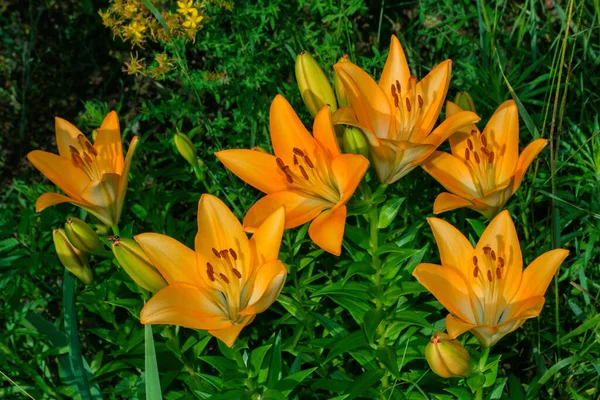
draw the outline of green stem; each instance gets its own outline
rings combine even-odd
[[[490,350],[489,346],[488,348],[484,348],[482,349],[478,365],[479,371],[482,372],[486,366],[490,351]],[[482,400],[483,398],[483,386],[478,389],[477,390],[475,394],[475,400]]]

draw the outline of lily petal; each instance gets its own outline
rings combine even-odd
[[[465,332],[470,330],[476,327],[478,325],[466,322],[465,322],[457,318],[450,314],[446,315],[446,328],[448,335],[452,338],[456,338]]]
[[[69,197],[53,192],[47,192],[38,197],[36,201],[36,212],[40,212],[46,208],[58,204],[68,202],[78,205],[78,206],[87,205],[87,204],[83,202],[79,202]]]
[[[249,210],[244,218],[244,229],[248,232],[253,232],[262,224],[265,219],[282,206],[285,206],[286,217],[285,218],[285,229],[295,228],[313,219],[325,209],[333,207],[334,205],[322,199],[313,197],[309,197],[295,191],[284,191],[270,194],[257,201]]]
[[[500,210],[502,210],[504,206],[512,194],[512,186],[513,178],[509,178],[504,184],[497,186],[494,190],[479,198],[472,199],[473,204],[475,205],[474,209],[478,211],[483,215],[490,219],[494,218]]]
[[[60,156],[70,161],[71,159],[71,154],[69,145],[79,149],[79,146],[78,136],[83,134],[79,129],[69,122],[61,118],[57,117],[55,119],[55,124],[56,140],[58,149]]]
[[[447,190],[459,196],[468,200],[479,197],[479,193],[470,170],[460,158],[445,152],[436,151],[421,164],[422,168],[441,184]]]
[[[274,213],[267,217],[253,235],[249,241],[250,248],[251,248],[255,257],[254,265],[261,265],[278,258],[279,251],[285,224],[285,207],[281,206]],[[253,271],[246,271],[241,275],[249,276]]]
[[[244,288],[242,296],[242,302],[248,304],[246,307],[237,314],[245,316],[258,314],[268,309],[278,296],[282,289],[287,275],[287,269],[280,260],[272,260],[259,268],[247,284],[248,288]],[[244,295],[247,293],[250,294],[250,298],[246,300]]]
[[[314,139],[307,130],[287,100],[282,95],[277,95],[272,102],[270,110],[270,131],[273,148],[276,156],[281,158],[287,165],[293,165],[293,149],[298,148],[307,153],[312,158],[314,158],[314,153],[315,143]]]
[[[405,54],[401,45],[398,39],[394,34],[391,37],[389,52],[379,82],[379,86],[385,93],[390,100],[392,98],[391,87],[398,81],[402,88],[407,88],[409,79],[411,75]]]
[[[476,125],[472,124],[464,127],[458,130],[453,134],[449,138],[449,142],[451,147],[452,155],[457,156],[464,157],[465,150],[468,146],[467,139],[471,137],[471,133],[474,129],[479,132]],[[463,111],[458,105],[450,101],[446,101],[446,118],[452,117],[454,115]]]
[[[206,294],[195,286],[185,283],[175,283],[169,285],[154,295],[146,304],[140,312],[140,319],[143,324],[168,324],[197,329],[207,330],[210,329],[223,329],[233,325],[223,312],[220,307],[214,304]]]
[[[418,265],[413,272],[413,276],[434,295],[439,302],[449,311],[463,321],[476,322],[471,301],[468,285],[463,277],[457,271],[450,267],[441,266],[432,264],[423,263]]]
[[[316,116],[313,125],[313,133],[314,137],[322,146],[329,158],[333,159],[341,154],[333,125],[330,106],[326,106],[321,109]]]
[[[335,209],[323,211],[320,215],[313,220],[309,227],[308,233],[313,242],[323,249],[337,256],[341,255],[341,249],[347,211],[345,206],[343,205]]]
[[[43,151],[35,150],[27,154],[27,157],[31,163],[51,181],[60,188],[70,197],[76,200],[81,200],[81,194],[86,187],[90,182],[88,176],[80,169],[74,166],[72,161],[58,155]]]
[[[457,229],[449,223],[441,219],[435,218],[426,218],[432,230],[440,255],[441,263],[445,266],[452,267],[461,272],[464,279],[472,273],[471,264],[471,260],[474,249],[468,239]]]
[[[515,173],[513,185],[513,194],[518,189],[526,172],[530,165],[538,154],[546,147],[548,141],[545,139],[537,139],[528,145],[523,151],[519,157],[516,168]]]
[[[471,124],[479,122],[480,118],[474,113],[470,111],[462,111],[444,120],[423,142],[427,144],[432,144],[437,147],[451,135],[460,130],[466,126],[470,126]]]
[[[531,297],[544,296],[545,293],[556,272],[564,260],[568,256],[569,251],[562,249],[554,249],[543,254],[538,257],[527,267],[523,273],[521,284],[517,293],[511,302],[518,302]]]
[[[213,248],[219,251],[232,249],[236,252],[239,259],[239,265],[243,266],[243,270],[248,270],[251,263],[251,254],[248,239],[239,221],[224,203],[218,198],[212,195],[204,194],[201,198],[198,205],[198,232],[195,239],[195,251],[210,260],[214,264],[218,262],[213,252]]]
[[[499,322],[502,323],[510,321],[528,319],[536,317],[541,313],[545,302],[544,296],[536,296],[514,302],[511,302],[505,310]]]
[[[343,154],[332,161],[332,171],[341,194],[339,204],[345,204],[353,194],[363,178],[369,165],[369,161],[361,155],[347,154]]]
[[[255,316],[254,315],[245,318],[242,322],[234,324],[229,327],[224,329],[214,330],[207,331],[212,335],[220,340],[224,343],[229,347],[232,347],[235,341],[241,332],[242,329],[248,325],[254,320]]]
[[[367,73],[357,66],[350,62],[344,62],[334,65],[335,70],[343,84],[353,109],[359,122],[366,127],[368,132],[377,137],[382,138],[387,138],[392,119],[391,106],[385,93]]]
[[[117,205],[117,222],[119,221],[127,190],[128,184],[129,173],[133,156],[139,141],[139,138],[136,136],[132,138],[129,146],[124,163],[124,166],[121,173],[120,178],[118,194]]]
[[[518,110],[516,104],[512,99],[501,104],[490,119],[482,133],[486,138],[490,147],[496,153],[496,157],[498,164],[496,170],[496,182],[499,184],[503,183],[512,176],[514,175],[518,159],[518,147],[519,131]]]
[[[274,156],[260,151],[240,149],[219,151],[215,153],[217,157],[231,172],[250,185],[267,194],[284,190],[288,187],[285,175],[278,167]]]
[[[120,129],[118,117],[116,111],[111,111],[105,118],[99,130],[95,141],[94,146],[98,153],[97,161],[101,174],[108,173],[115,173],[121,175],[123,171],[124,163],[123,153]]]
[[[111,215],[114,219],[116,211],[115,205],[117,200],[117,196],[119,185],[120,176],[117,174],[109,173],[103,175],[102,179],[91,181],[82,193],[82,197],[86,202],[99,207],[107,209],[107,215]]]
[[[456,195],[447,192],[443,192],[437,196],[434,202],[433,209],[433,213],[436,214],[464,207],[473,207],[473,203],[470,201]]]
[[[423,116],[421,122],[421,131],[426,133],[431,131],[438,118],[447,93],[451,75],[452,68],[452,64],[451,60],[446,60],[439,64],[420,81],[417,84],[417,93],[421,93],[424,105]]]

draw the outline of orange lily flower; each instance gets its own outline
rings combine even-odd
[[[86,210],[110,227],[118,224],[128,184],[128,175],[133,155],[139,139],[135,136],[131,141],[129,149],[124,160],[118,117],[115,111],[111,111],[105,118],[99,130],[94,145],[74,126],[61,118],[55,118],[56,138],[59,155],[39,150],[32,151],[27,156],[30,162],[58,187],[64,191],[66,195],[53,192],[44,193],[36,200],[36,211],[39,212],[48,207],[60,203],[69,202]]]
[[[469,330],[475,335],[483,347],[490,347],[496,343],[505,335],[517,329],[528,319],[539,315],[545,302],[544,295],[555,273],[569,252],[563,249],[556,249],[545,253],[538,257],[523,271],[523,264],[520,246],[514,225],[509,213],[505,210],[495,217],[487,227],[474,249],[467,238],[452,225],[440,219],[434,218],[428,219],[440,252],[441,266],[425,263],[418,265],[413,274],[438,300],[451,313],[446,316],[446,328],[449,335],[454,338]]]
[[[547,144],[547,139],[538,139],[529,144],[519,156],[519,133],[518,110],[514,101],[509,100],[499,106],[481,134],[474,124],[461,130],[449,138],[452,154],[437,151],[423,163],[422,167],[451,193],[440,193],[434,203],[434,214],[462,207],[467,207],[477,211],[489,218],[495,216],[504,206],[510,197],[517,191],[528,168],[532,161]],[[458,105],[448,101],[446,109],[447,117],[463,112]]]
[[[350,62],[337,63],[334,67],[346,90],[351,106],[339,109],[334,115],[334,123],[351,125],[361,128],[366,135],[379,180],[386,185],[392,183],[403,177],[427,158],[443,141],[460,128],[478,121],[478,117],[475,113],[465,111],[448,118],[433,131],[433,126],[437,120],[447,93],[451,72],[451,60],[446,60],[433,69],[425,78],[418,82],[415,76],[411,76],[405,54],[396,36],[392,35],[388,57],[378,84],[362,69]]]
[[[275,156],[257,151],[241,149],[220,151],[215,154],[222,163],[238,177],[267,195],[251,207],[244,219],[244,229],[252,233],[274,210],[285,204],[286,218],[285,229],[294,228],[312,220],[308,232],[310,237],[318,246],[335,255],[340,255],[346,217],[346,204],[362,179],[368,167],[368,160],[363,156],[351,154],[341,154],[335,135],[329,107],[323,107],[315,117],[313,128],[314,137],[309,133],[285,98],[279,95],[272,102],[270,113],[270,130]]]
[[[195,252],[176,240],[164,235],[153,233],[145,233],[134,237],[144,252],[169,284],[149,300],[141,311],[140,317],[142,324],[172,324],[190,328],[205,330],[231,347],[243,328],[254,320],[256,314],[263,312],[274,302],[284,285],[287,274],[286,266],[277,258],[283,233],[285,212],[282,206],[266,218],[250,239],[246,236],[239,221],[223,202],[214,196],[204,194],[198,203],[198,232],[195,239]]]

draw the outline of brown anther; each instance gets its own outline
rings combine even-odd
[[[408,112],[411,112],[411,104],[409,99],[407,97],[406,100],[406,107]]]
[[[290,167],[286,165],[282,168],[283,172],[287,175],[291,175],[292,173]]]
[[[86,163],[91,165],[93,162],[93,161],[89,155],[85,152],[84,151],[83,155],[86,162]]]
[[[77,150],[74,146],[70,145],[69,146],[70,152],[73,153],[80,154],[78,150],[78,148]]]
[[[505,264],[505,262],[503,258],[502,257],[498,257],[498,262],[501,268],[503,268]]]
[[[207,273],[213,273],[214,271],[213,267],[211,263],[207,262],[206,267],[207,265]]]
[[[299,163],[298,159],[296,155],[293,156],[293,161],[294,165],[298,165]]]
[[[221,249],[220,254],[222,258],[227,259],[229,255],[229,254],[228,250],[222,250]]]
[[[72,159],[76,166],[83,168],[85,167],[85,164],[83,160],[80,156],[80,155],[76,153],[72,153]]]
[[[474,255],[472,260],[474,265],[477,266],[478,264],[478,260],[476,256],[475,257]]]
[[[472,139],[467,139],[467,144],[469,148],[469,150],[471,150],[472,152],[473,148],[473,144],[471,140]]]
[[[237,261],[238,257],[236,252],[231,248],[230,247],[229,252],[234,260],[235,261]]]
[[[470,153],[468,148],[465,148],[465,157],[464,157],[466,161],[469,161],[470,159]]]
[[[483,154],[487,157],[489,157],[490,153],[485,147],[481,147],[480,149]]]
[[[285,164],[281,158],[277,157],[276,160],[277,166],[281,169],[283,170],[285,168]]]
[[[493,261],[496,261],[496,255],[494,251],[492,250],[490,254]]]
[[[303,155],[304,157],[304,153],[301,149],[294,147],[293,149],[293,153],[297,155],[302,157]]]
[[[477,278],[479,273],[479,269],[476,265],[473,271],[473,275],[476,279]]]
[[[496,268],[496,275],[497,279],[501,279],[501,272],[500,268]]]
[[[304,179],[308,181],[309,180],[309,176],[308,175],[303,167],[304,166],[299,165],[298,167]]]
[[[395,85],[392,84],[391,87],[391,93],[394,98],[397,94],[396,93],[396,89]]]
[[[477,152],[473,152],[475,160],[477,164],[480,164],[481,161],[478,153]]]
[[[477,130],[471,130],[471,135],[476,135],[477,134]]]
[[[241,274],[237,269],[233,268],[232,271],[234,274],[238,279],[243,277],[242,276]]]
[[[397,95],[392,96],[394,97],[394,104],[397,109],[399,106],[399,99]]]
[[[215,282],[214,272],[210,271],[207,271],[207,273],[208,277],[211,282]]]
[[[490,153],[488,160],[491,165],[494,161],[494,157],[495,155],[493,151],[491,152]]]
[[[219,275],[223,281],[227,284],[231,283],[230,282],[226,275],[222,274],[224,273],[219,273]]]
[[[486,255],[490,253],[492,249],[490,248],[492,247],[486,246],[482,249],[484,253],[485,255],[486,253]]]
[[[286,178],[288,182],[288,183],[292,184],[294,182],[292,176],[288,174],[286,174]]]
[[[95,156],[99,155],[98,154],[98,153],[92,144],[88,141],[86,141],[86,146],[87,150]]]
[[[219,254],[218,250],[216,250],[213,246],[212,251],[217,258],[221,258],[220,254]]]
[[[487,147],[487,140],[486,136],[482,134],[481,137],[481,141],[484,147]]]
[[[493,281],[493,279],[492,273],[489,269],[487,272],[487,277],[490,283],[491,282]]]
[[[418,101],[419,108],[422,108],[424,103],[423,99],[421,95],[418,95],[417,99]]]
[[[306,155],[305,154],[304,159],[305,163],[312,169],[314,168],[314,165],[310,158]]]
[[[401,92],[401,86],[398,80],[396,80],[396,83],[395,81],[397,91],[400,95]]]

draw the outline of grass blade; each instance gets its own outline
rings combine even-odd
[[[144,325],[145,333],[145,377],[146,399],[149,400],[162,400],[161,389],[154,344],[151,325]]]

